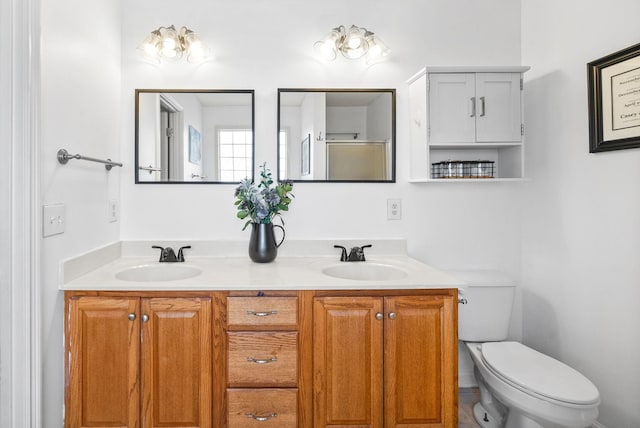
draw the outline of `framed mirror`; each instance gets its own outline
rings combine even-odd
[[[177,89],[135,89],[135,163],[136,167],[135,182],[139,184],[156,183],[187,183],[191,184],[236,183],[247,176],[253,179],[254,163],[254,90],[199,90]]]
[[[396,122],[395,118],[396,100],[395,89],[278,89],[278,179],[305,182],[395,182],[395,146]]]

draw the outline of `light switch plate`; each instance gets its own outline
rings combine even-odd
[[[46,237],[54,235],[65,233],[66,216],[65,218],[65,204],[52,204],[43,206],[43,237]]]

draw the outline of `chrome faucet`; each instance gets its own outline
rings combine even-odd
[[[369,245],[365,245],[360,247],[352,247],[349,253],[347,255],[347,251],[345,247],[337,245],[334,245],[334,248],[338,248],[342,249],[340,261],[345,262],[345,261],[349,262],[358,261],[366,261],[364,251],[363,249],[373,247],[370,243]]]
[[[152,248],[160,249],[161,251],[160,255],[159,262],[185,262],[183,250],[191,248],[191,246],[190,245],[179,248],[177,256],[174,250],[170,247],[164,248],[160,246],[152,246]]]

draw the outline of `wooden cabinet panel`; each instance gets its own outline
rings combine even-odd
[[[69,428],[92,427],[139,427],[139,404],[140,396],[138,378],[140,344],[138,310],[139,298],[124,298],[80,297],[68,299],[66,308],[65,327],[67,341],[65,362],[66,366],[67,386],[65,394],[66,411],[65,426]]]
[[[227,390],[228,409],[228,428],[297,428],[297,389],[231,389]]]
[[[230,387],[295,387],[297,383],[297,332],[229,332],[227,336],[228,340],[228,382]]]
[[[227,297],[228,325],[229,329],[240,330],[248,330],[260,328],[283,329],[297,329],[297,314],[298,301],[296,297]]]
[[[328,297],[314,299],[314,355],[313,359],[314,381],[314,424],[315,428],[337,426],[382,427],[382,321],[375,318],[377,314],[382,312],[382,298],[360,297]]]
[[[155,298],[142,300],[142,316],[148,316],[148,321],[142,323],[143,335],[142,361],[143,415],[143,427],[211,427],[212,380],[211,375],[212,366],[211,337],[212,326],[211,313],[211,299],[207,298]]]
[[[457,427],[457,415],[454,411],[457,398],[457,373],[450,360],[457,359],[457,336],[451,327],[452,315],[455,311],[453,298],[442,296],[385,297],[385,353],[384,358],[385,372],[385,427]]]

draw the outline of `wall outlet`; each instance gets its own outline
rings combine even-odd
[[[66,224],[65,205],[62,204],[43,205],[43,237],[46,237],[64,233]]]
[[[119,218],[119,208],[118,201],[116,200],[109,200],[108,207],[108,214],[109,222],[117,222]]]
[[[387,220],[401,220],[402,216],[401,199],[387,199]]]

